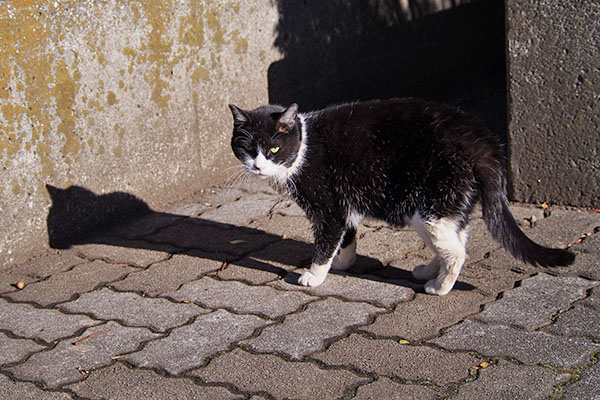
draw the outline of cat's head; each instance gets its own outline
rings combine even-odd
[[[234,105],[229,105],[234,119],[234,129],[231,143],[234,154],[244,165],[247,170],[263,178],[273,178],[282,182],[289,177],[297,167],[298,163],[301,140],[301,123],[298,116],[298,104],[292,104],[287,108],[277,105],[268,105],[249,111],[243,110]]]

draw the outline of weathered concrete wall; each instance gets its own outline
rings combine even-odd
[[[0,264],[20,261],[31,251],[48,242],[47,222],[51,201],[46,185],[61,188],[80,186],[98,194],[120,191],[138,196],[154,206],[172,201],[222,177],[222,166],[232,163],[229,147],[230,115],[226,104],[243,100],[243,106],[254,106],[268,102],[267,67],[281,56],[272,45],[277,18],[277,8],[269,1],[236,0],[228,1],[193,0],[179,1],[163,0],[90,2],[60,0],[56,1],[0,1],[0,227]]]
[[[507,0],[509,89],[509,126],[513,195],[516,200],[531,202],[546,202],[592,207],[600,207],[600,3],[596,0],[569,1],[537,0]]]

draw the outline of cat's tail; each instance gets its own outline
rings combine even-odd
[[[521,231],[509,209],[506,188],[506,178],[503,169],[488,165],[483,168],[476,168],[476,175],[480,185],[480,191],[483,213],[483,218],[492,236],[496,240],[516,258],[533,265],[539,264],[544,267],[563,266],[572,264],[575,258],[574,254],[566,250],[541,246],[530,239]]]

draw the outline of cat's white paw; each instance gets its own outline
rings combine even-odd
[[[432,279],[428,281],[427,281],[424,286],[425,292],[429,294],[443,296],[449,293],[452,289],[453,285],[440,284],[437,280],[438,279]]]
[[[435,258],[430,264],[424,265],[418,265],[413,269],[412,274],[415,279],[422,280],[429,280],[435,278],[438,274],[440,266],[439,265],[439,261]]]
[[[327,274],[317,275],[316,275],[309,271],[305,271],[300,277],[298,281],[300,285],[313,287],[318,286],[324,282],[326,275]]]
[[[356,242],[355,242],[344,249],[340,249],[339,253],[335,256],[332,262],[331,268],[337,270],[346,270],[352,266],[353,266],[356,260]]]

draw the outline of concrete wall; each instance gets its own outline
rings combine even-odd
[[[51,221],[58,230],[64,219],[48,217],[52,199],[69,187],[78,189],[68,192],[83,200],[91,193],[98,195],[119,192],[140,197],[152,207],[173,201],[221,178],[223,166],[233,163],[229,148],[230,114],[227,105],[231,101],[250,107],[268,102],[267,67],[281,56],[273,44],[278,15],[276,7],[269,1],[238,0],[226,1],[195,0],[175,1],[163,0],[87,2],[75,0],[45,1],[0,1],[0,264],[20,262],[31,252],[49,244],[48,225]],[[91,208],[85,211],[91,217],[103,209]]]
[[[544,202],[600,208],[600,3],[596,0],[568,1],[538,0],[507,0],[509,92],[509,129],[513,192],[514,199],[527,202]]]

